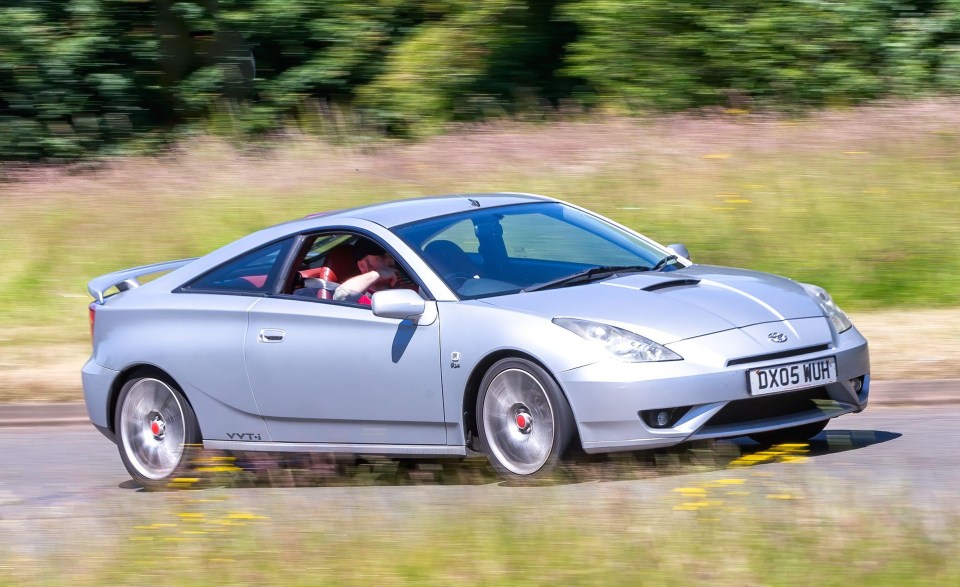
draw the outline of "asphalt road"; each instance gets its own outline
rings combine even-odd
[[[416,527],[425,519],[459,520],[466,502],[498,511],[530,511],[533,516],[580,507],[574,515],[588,515],[598,507],[602,516],[625,501],[649,507],[652,521],[690,503],[707,503],[717,497],[716,483],[736,482],[741,498],[751,508],[769,498],[802,499],[817,515],[851,509],[870,512],[903,512],[932,529],[955,516],[960,492],[960,386],[957,381],[885,383],[871,394],[871,405],[865,412],[837,418],[805,448],[764,450],[746,438],[603,459],[582,459],[567,466],[561,481],[547,487],[513,487],[502,484],[482,459],[403,463],[382,459],[360,464],[292,463],[239,461],[245,472],[225,474],[225,481],[196,491],[146,493],[126,473],[115,446],[86,422],[82,403],[53,406],[0,406],[0,570],[4,560],[74,557],[92,542],[114,544],[98,555],[106,559],[145,532],[169,533],[169,538],[195,537],[187,522],[204,519],[224,523],[259,523],[254,532],[289,534],[305,527],[338,527],[345,520],[382,519],[386,528]],[[700,492],[694,502],[685,501],[686,492]]]
[[[713,446],[687,447],[646,456],[647,462],[616,460],[619,473],[610,477],[610,463],[596,460],[577,463],[575,479],[546,488],[514,488],[499,484],[480,461],[446,462],[443,477],[431,476],[440,467],[433,462],[416,475],[375,477],[372,468],[352,468],[335,476],[333,481],[297,486],[281,466],[262,465],[257,486],[212,488],[202,492],[230,498],[249,507],[261,506],[265,490],[280,501],[308,496],[313,504],[368,499],[423,503],[464,492],[473,495],[508,495],[516,491],[545,491],[589,495],[602,486],[640,494],[660,494],[682,484],[687,485],[742,471],[742,463],[755,464],[750,470],[774,474],[785,471],[810,479],[832,480],[857,489],[857,500],[889,500],[895,495],[930,509],[955,508],[960,488],[960,406],[880,407],[836,419],[810,444],[810,452],[770,456],[746,438]],[[0,428],[0,522],[57,518],[65,516],[112,516],[126,510],[149,508],[176,498],[169,493],[151,494],[140,491],[124,470],[115,446],[89,426],[66,424],[60,426]],[[629,470],[645,471],[640,479]],[[692,466],[675,466],[679,461]]]

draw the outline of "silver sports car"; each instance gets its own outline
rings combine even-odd
[[[89,284],[93,355],[82,370],[85,396],[91,422],[118,445],[121,459],[135,480],[149,488],[161,488],[188,469],[190,445],[219,450],[321,452],[396,456],[463,457],[481,450],[500,474],[515,481],[546,476],[569,450],[579,447],[587,453],[652,449],[694,440],[746,435],[763,444],[805,440],[817,435],[831,418],[865,409],[869,397],[868,343],[822,288],[759,272],[693,264],[682,244],[666,248],[621,225],[577,206],[541,196],[503,193],[431,197],[314,214],[249,235],[203,257],[132,268],[93,279]],[[140,277],[162,274],[141,284]]]

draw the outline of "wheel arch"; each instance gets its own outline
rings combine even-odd
[[[466,446],[473,450],[479,450],[473,445],[479,434],[476,413],[476,407],[480,384],[484,376],[491,366],[501,360],[511,358],[528,360],[543,369],[553,380],[569,405],[570,401],[564,389],[551,370],[547,367],[543,361],[528,353],[517,349],[509,348],[494,351],[484,357],[475,365],[468,378],[464,391],[462,403],[462,422]],[[580,442],[579,433],[579,426],[574,418],[575,424],[574,428],[575,436],[571,442],[575,446],[579,446]]]
[[[115,415],[120,393],[126,383],[132,379],[139,377],[154,377],[168,383],[172,384],[193,410],[192,402],[182,388],[171,375],[156,365],[145,363],[141,363],[128,366],[115,378],[111,388],[107,404],[107,421],[110,432],[116,434],[116,428]],[[199,429],[199,420],[196,425]]]

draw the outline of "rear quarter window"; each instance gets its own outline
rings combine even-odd
[[[286,257],[292,243],[292,239],[287,239],[261,248],[245,254],[223,264],[198,278],[184,287],[184,291],[205,291],[251,293],[265,293],[270,291],[280,271],[280,266]]]

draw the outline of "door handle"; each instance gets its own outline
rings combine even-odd
[[[258,342],[265,343],[275,343],[282,342],[285,335],[284,331],[280,329],[260,329],[258,337]]]

